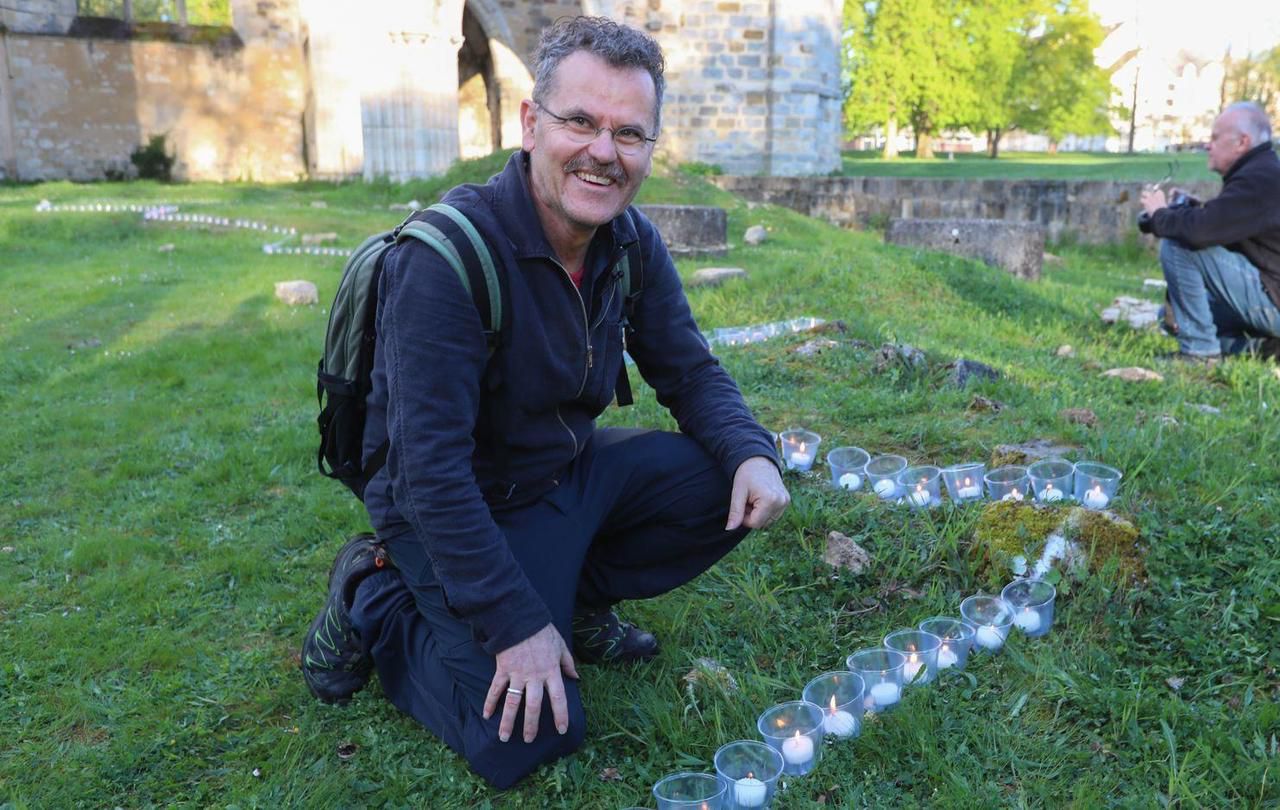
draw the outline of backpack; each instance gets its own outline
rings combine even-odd
[[[393,230],[369,236],[346,261],[329,316],[322,357],[317,370],[318,427],[321,438],[317,454],[319,472],[344,484],[362,501],[366,485],[385,463],[389,443],[384,440],[365,464],[362,457],[367,395],[371,390],[377,319],[378,288],[387,249],[407,239],[418,239],[444,257],[471,296],[482,322],[490,359],[502,345],[502,334],[510,328],[509,299],[504,269],[495,260],[484,239],[465,214],[448,204],[440,203],[413,214]],[[638,243],[631,245],[614,270],[622,289],[624,329],[631,334],[630,318],[643,285],[643,269]],[[623,407],[634,402],[625,365],[621,367],[615,390],[618,404]],[[490,381],[490,391],[498,386]]]

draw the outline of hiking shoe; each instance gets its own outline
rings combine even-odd
[[[1270,360],[1274,362],[1280,362],[1280,337],[1273,336],[1264,339],[1258,349],[1258,358],[1265,360]]]
[[[372,669],[372,662],[351,622],[349,612],[356,587],[367,576],[390,565],[384,548],[372,534],[365,533],[351,538],[339,551],[330,572],[327,602],[310,626],[304,639],[301,651],[301,668],[308,687],[314,696],[326,703],[345,703],[368,682]]]
[[[1218,354],[1206,355],[1201,355],[1191,354],[1179,351],[1164,356],[1164,359],[1170,360],[1179,365],[1192,366],[1197,366],[1207,368],[1212,368],[1217,366],[1222,360],[1222,355]]]
[[[572,620],[573,652],[577,660],[592,664],[633,662],[651,659],[658,654],[658,642],[653,635],[619,619],[611,609],[592,614],[575,614]]]

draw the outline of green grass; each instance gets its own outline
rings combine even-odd
[[[1220,179],[1207,168],[1206,153],[1202,151],[1176,154],[1143,153],[1118,155],[1105,153],[1063,152],[1056,154],[1033,152],[1002,152],[995,161],[982,154],[956,154],[952,161],[943,153],[931,160],[917,160],[911,152],[896,159],[884,160],[878,151],[870,152],[847,151],[842,154],[842,174],[852,176],[878,176],[971,179],[1101,180],[1140,182],[1155,182],[1163,179],[1174,165],[1173,182],[1178,183],[1211,182]]]
[[[329,563],[344,536],[367,526],[359,504],[314,470],[314,370],[327,314],[324,307],[287,309],[272,298],[273,281],[309,277],[330,297],[341,269],[337,259],[264,256],[256,233],[140,223],[134,214],[35,214],[36,202],[175,201],[200,211],[338,233],[346,246],[400,218],[386,204],[431,197],[459,177],[484,177],[501,165],[491,158],[414,187],[316,184],[290,187],[54,184],[0,189],[0,244],[6,293],[0,325],[0,447],[0,609],[0,802],[17,807],[279,806],[582,807],[653,806],[647,790],[664,772],[707,769],[720,743],[754,736],[754,716],[889,632],[934,614],[951,614],[979,582],[967,553],[978,511],[948,507],[917,515],[829,489],[819,475],[787,475],[795,502],[780,524],[754,536],[692,585],[624,611],[663,639],[659,660],[630,670],[583,667],[589,741],[578,755],[542,769],[509,794],[493,793],[448,750],[388,704],[375,683],[344,709],[310,700],[294,661],[300,637],[321,602]],[[1058,248],[1065,261],[1032,285],[968,261],[885,246],[872,234],[843,231],[772,206],[749,206],[694,178],[654,176],[645,199],[726,205],[733,238],[756,222],[773,228],[771,241],[714,262],[748,267],[749,280],[689,296],[704,329],[808,315],[845,321],[853,338],[907,341],[929,352],[932,371],[872,373],[871,349],[844,348],[804,361],[791,353],[802,337],[723,351],[723,359],[765,425],[815,428],[829,445],[852,444],[938,463],[985,457],[996,443],[1049,436],[1126,471],[1120,504],[1144,533],[1149,580],[1132,588],[1104,574],[1061,598],[1054,632],[1043,640],[1012,639],[1005,652],[909,696],[854,743],[830,748],[815,775],[794,781],[776,807],[1276,806],[1280,568],[1275,552],[1280,383],[1265,364],[1241,359],[1209,372],[1166,368],[1165,384],[1131,385],[1098,377],[1109,366],[1150,365],[1169,340],[1099,324],[1097,309],[1159,271],[1137,248]],[[875,558],[866,576],[834,575],[821,560],[822,537],[833,528],[854,536]],[[717,659],[737,677],[740,692],[685,691],[681,677],[701,655]],[[946,387],[940,365],[961,355],[997,366],[1005,377],[961,392]],[[637,385],[638,406],[605,415],[606,424],[670,425],[645,386]],[[1075,405],[1098,413],[1095,429],[1063,422],[1058,411]],[[975,392],[1008,404],[999,414],[969,412]],[[334,749],[347,740],[360,746],[353,760],[340,762]],[[1076,346],[1074,359],[1054,356],[1060,343]],[[1216,418],[1193,408],[1201,402],[1223,409]]]

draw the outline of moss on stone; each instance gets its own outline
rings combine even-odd
[[[1026,558],[1028,566],[1033,566],[1043,552],[1047,538],[1055,532],[1062,534],[1070,548],[1063,565],[1076,569],[1070,572],[1079,575],[1098,572],[1112,557],[1117,559],[1120,572],[1127,578],[1145,578],[1139,531],[1131,522],[1107,512],[1094,512],[1078,506],[1053,506],[1023,502],[992,502],[985,505],[975,528],[971,553],[977,565],[977,574],[993,589],[1006,583],[1013,572],[1013,560],[1020,556]]]
[[[1106,511],[1092,511],[1077,506],[1069,513],[1065,529],[1068,537],[1078,543],[1089,562],[1089,570],[1095,574],[1111,558],[1116,558],[1121,574],[1130,579],[1144,579],[1146,575],[1140,532],[1130,521]]]

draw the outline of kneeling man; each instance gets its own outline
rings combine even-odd
[[[1210,364],[1225,355],[1249,351],[1275,357],[1280,344],[1280,162],[1273,148],[1270,123],[1264,109],[1250,101],[1229,105],[1214,122],[1208,153],[1208,168],[1224,176],[1221,194],[1206,202],[1168,207],[1164,192],[1155,189],[1143,193],[1141,200],[1144,212],[1139,221],[1141,231],[1161,237],[1160,257],[1169,292],[1165,325],[1178,338],[1179,359]]]
[[[737,386],[710,352],[696,325],[670,256],[654,226],[630,204],[651,170],[664,86],[662,52],[648,35],[605,19],[581,17],[559,21],[540,40],[532,99],[522,102],[523,147],[488,184],[456,187],[444,197],[482,232],[508,284],[509,322],[491,355],[477,307],[448,263],[424,244],[411,239],[388,251],[380,284],[376,348],[364,439],[366,461],[387,441],[386,464],[370,481],[364,499],[377,537],[354,539],[341,550],[331,573],[328,601],[303,641],[303,671],[311,692],[325,702],[345,702],[376,669],[386,696],[464,757],[473,770],[499,789],[510,786],[539,765],[572,752],[583,740],[585,722],[576,663],[631,663],[657,654],[655,637],[618,619],[616,603],[659,595],[692,580],[733,548],[753,528],[767,526],[788,506],[772,436],[751,415]],[[626,348],[681,432],[595,428],[594,420],[612,401]],[[621,260],[631,254],[643,268],[638,296],[624,309]]]

